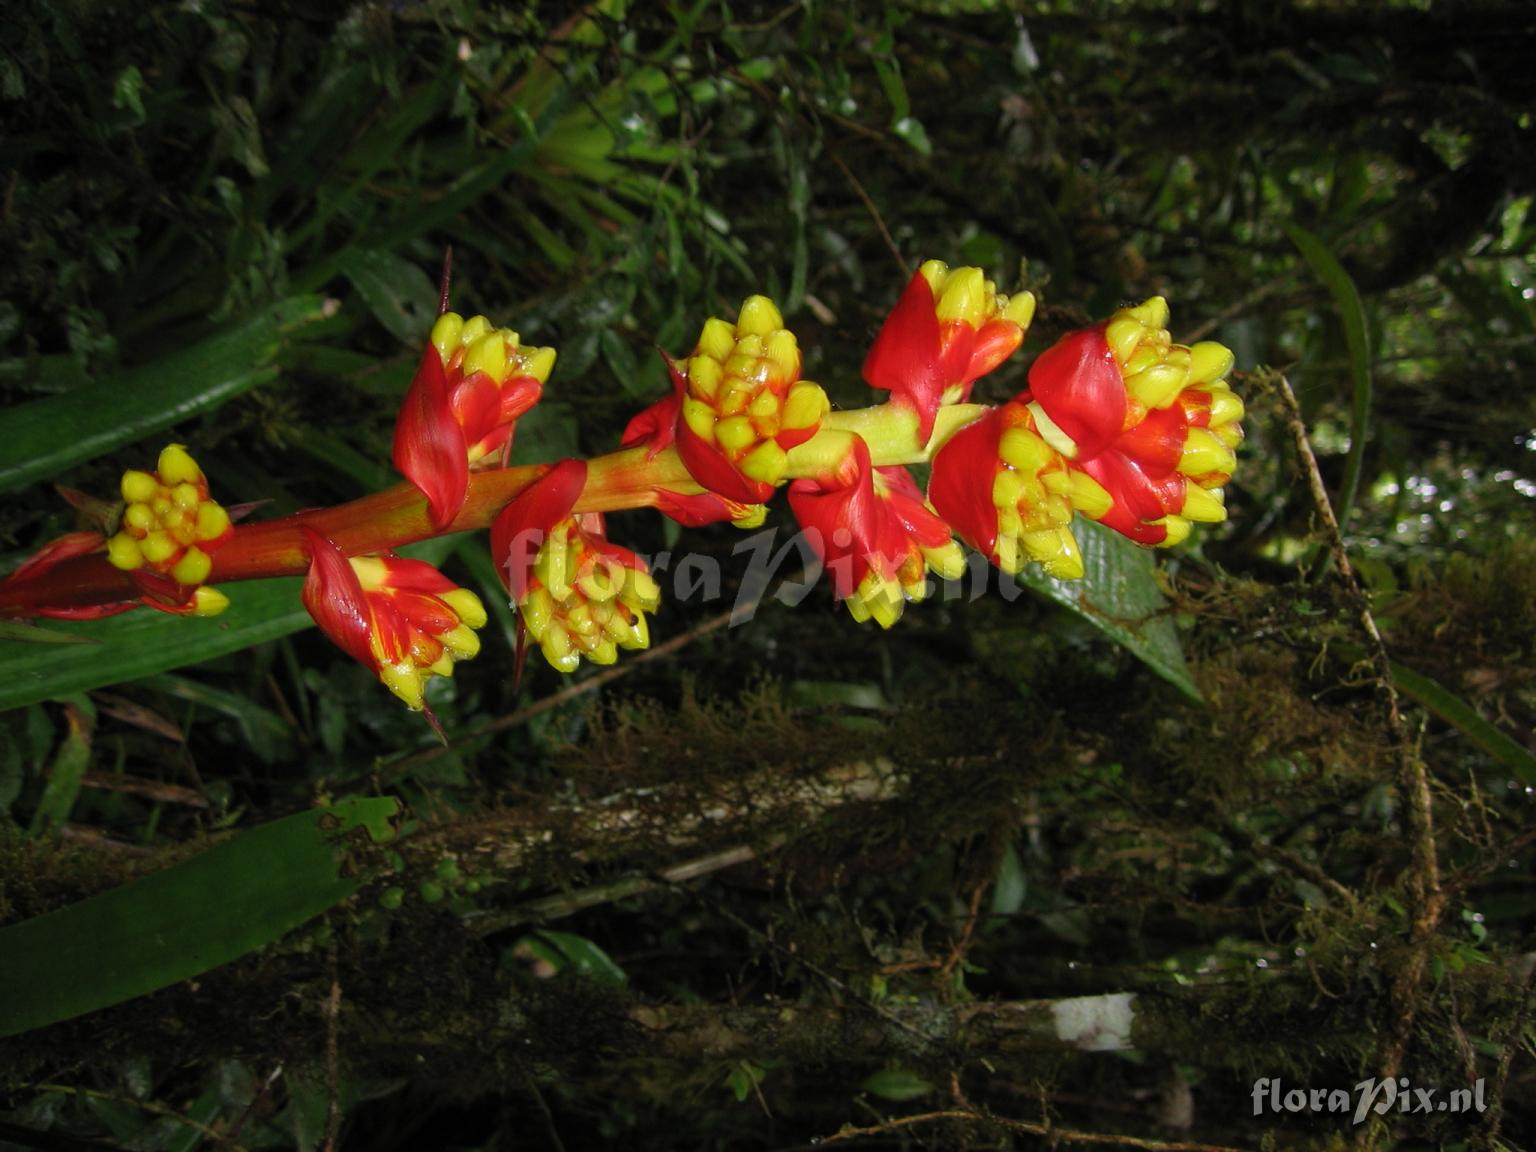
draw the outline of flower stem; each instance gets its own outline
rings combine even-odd
[[[441,533],[433,526],[424,495],[407,482],[339,506],[309,510],[269,521],[239,525],[231,539],[213,555],[209,584],[268,577],[302,575],[310,564],[301,529],[307,528],[333,541],[347,556],[385,552],[442,534],[487,528],[506,505],[549,469],[538,465],[472,472],[465,503],[454,521]],[[987,411],[980,405],[955,405],[940,409],[929,444],[918,443],[916,415],[909,409],[891,403],[828,414],[818,435],[790,452],[788,478],[817,477],[835,469],[846,453],[851,432],[867,441],[873,463],[879,466],[925,462],[957,431]],[[609,512],[656,506],[658,489],[684,495],[702,492],[671,445],[653,455],[644,445],[599,456],[589,462],[587,483],[575,512]],[[25,617],[47,608],[78,608],[136,600],[140,595],[129,574],[111,566],[102,551],[71,558],[48,570],[46,579],[0,581],[0,617]]]

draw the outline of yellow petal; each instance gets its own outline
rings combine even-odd
[[[480,340],[493,331],[493,327],[488,319],[482,315],[477,315],[462,323],[458,338],[461,345],[467,348]]]
[[[495,382],[500,383],[506,375],[507,355],[505,340],[499,332],[492,332],[475,342],[466,353],[463,363],[463,372],[466,377],[478,371],[483,372]]]
[[[226,509],[214,502],[206,501],[197,508],[195,534],[198,540],[206,542],[222,536],[232,526]]]
[[[178,583],[188,586],[199,585],[206,581],[211,570],[211,560],[209,556],[196,547],[190,547],[171,569],[171,575]]]
[[[138,542],[125,533],[118,533],[107,541],[107,557],[111,565],[121,570],[132,571],[143,566],[144,558]]]
[[[748,416],[738,415],[719,421],[715,428],[715,440],[728,455],[734,456],[744,451],[759,438]]]
[[[161,483],[168,486],[173,486],[183,483],[197,483],[203,480],[203,475],[194,460],[180,444],[170,444],[162,451],[158,459],[157,470]]]
[[[1113,503],[1112,497],[1093,477],[1074,468],[1070,470],[1071,485],[1069,491],[1069,499],[1075,509],[1091,519],[1098,520],[1108,513]]]
[[[1224,492],[1221,488],[1207,489],[1191,483],[1186,485],[1184,502],[1178,514],[1189,521],[1208,523],[1220,523],[1226,519],[1227,515],[1224,503]]]
[[[734,326],[719,318],[710,318],[704,325],[697,348],[697,353],[714,359],[723,363],[733,352],[736,342],[736,332]]]
[[[771,438],[761,443],[741,459],[739,466],[742,473],[752,479],[764,483],[777,485],[784,476],[788,466],[787,453]]]
[[[723,370],[720,361],[705,355],[696,355],[687,362],[687,380],[690,394],[705,400],[714,400],[723,377]]]
[[[952,271],[945,282],[943,292],[936,304],[936,314],[941,321],[961,321],[978,328],[982,322],[985,299],[985,276],[978,267],[962,267]]]
[[[736,323],[736,332],[738,336],[751,335],[766,337],[775,331],[783,328],[782,316],[775,304],[767,296],[753,295],[744,302]]]
[[[769,335],[764,351],[766,358],[774,365],[778,378],[785,382],[792,381],[798,377],[801,364],[801,355],[794,335],[786,330],[780,329]]]
[[[1186,372],[1176,365],[1168,363],[1157,363],[1126,376],[1125,385],[1130,394],[1148,408],[1165,408],[1171,405],[1186,385],[1187,377]]]
[[[426,674],[409,662],[398,665],[385,664],[379,668],[379,678],[390,690],[413,710],[420,710],[424,707],[423,690]]]
[[[180,548],[177,544],[165,531],[157,530],[149,533],[139,545],[145,560],[151,564],[158,566],[169,560]]]
[[[1224,378],[1232,368],[1234,363],[1234,354],[1228,347],[1216,342],[1207,341],[1198,343],[1190,349],[1189,383],[1193,386],[1208,383]]]
[[[1165,527],[1167,534],[1164,540],[1158,542],[1158,547],[1173,547],[1184,542],[1189,536],[1191,529],[1190,521],[1181,516],[1170,515],[1165,517],[1160,521]]]
[[[121,491],[124,500],[130,503],[145,504],[159,495],[160,485],[156,478],[148,473],[136,470],[129,470],[124,473],[121,484]]]
[[[1001,310],[1001,314],[1004,319],[1012,322],[1027,330],[1031,323],[1036,309],[1036,299],[1032,293],[1026,291],[1013,294],[1007,298]]]
[[[552,371],[557,358],[556,349],[541,347],[530,351],[522,363],[522,374],[534,378],[541,384],[546,383]]]
[[[192,615],[207,617],[215,616],[223,612],[228,606],[230,602],[228,597],[218,589],[206,586],[196,588],[192,601]]]
[[[1084,568],[1081,552],[1071,531],[1065,527],[1038,532],[1028,533],[1023,537],[1023,545],[1030,558],[1041,565],[1049,576],[1059,579],[1077,579],[1083,576]]]
[[[1155,296],[1135,307],[1125,310],[1125,312],[1139,321],[1147,328],[1154,331],[1165,328],[1169,317],[1169,311],[1166,299],[1161,296]]]
[[[823,389],[817,384],[802,380],[790,389],[785,401],[782,419],[783,426],[792,429],[802,429],[814,426],[820,422],[830,410],[830,403]]]
[[[455,588],[446,592],[439,594],[438,598],[452,610],[463,624],[473,629],[483,628],[487,621],[487,613],[479,597],[469,589]]]
[[[695,435],[707,441],[713,439],[717,418],[715,410],[701,401],[686,396],[682,403],[682,413],[685,424]]]
[[[1177,469],[1186,476],[1196,477],[1214,474],[1230,475],[1236,465],[1235,452],[1208,429],[1192,428],[1189,432]]]
[[[438,317],[431,330],[430,339],[445,367],[460,343],[460,334],[464,327],[464,319],[458,314],[451,311]]]

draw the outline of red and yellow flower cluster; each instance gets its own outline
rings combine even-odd
[[[321,628],[412,708],[427,711],[428,685],[477,653],[486,614],[479,598],[422,562],[393,553],[405,541],[489,524],[495,566],[517,612],[520,651],[529,639],[563,673],[647,645],[661,590],[639,556],[608,540],[604,512],[652,506],[684,524],[759,525],[774,491],[787,485],[789,506],[854,619],[890,626],[938,580],[961,576],[967,544],[1009,574],[1032,562],[1059,579],[1084,573],[1073,522],[1078,513],[1143,544],[1177,545],[1197,522],[1222,521],[1245,410],[1227,382],[1234,357],[1218,343],[1174,344],[1163,298],[1120,310],[1100,326],[1067,333],[1032,362],[1024,391],[996,407],[969,403],[973,385],[1018,351],[1036,311],[1032,294],[1001,295],[980,269],[929,261],[920,267],[883,324],[863,365],[863,378],[889,401],[855,412],[833,412],[822,387],[802,378],[801,346],[770,299],[750,296],[734,321],[709,319],[689,355],[667,361],[673,392],[632,419],[615,454],[533,468],[508,467],[516,422],[539,401],[555,361],[553,349],[523,346],[517,333],[447,311],[446,299],[402,406],[394,435],[393,460],[415,488],[237,530],[186,450],[172,444],[152,472],[129,471],[122,480],[123,511],[106,532],[76,532],[50,544],[0,584],[0,615],[100,616],[144,603],[169,612],[212,614],[227,602],[208,580],[305,571],[303,601]],[[912,463],[931,464],[925,492],[906,469]]]

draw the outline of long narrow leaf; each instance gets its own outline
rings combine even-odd
[[[53,477],[68,467],[145,437],[218,405],[274,377],[277,352],[284,337],[322,316],[323,300],[317,296],[301,296],[282,301],[235,330],[222,333],[153,362],[87,386],[12,408],[5,413],[6,435],[0,439],[0,492],[12,491],[39,480]]]
[[[1400,690],[1430,712],[1460,731],[1479,748],[1512,772],[1525,786],[1536,786],[1536,757],[1518,742],[1484,719],[1468,704],[1431,678],[1393,661],[1390,666],[1393,681]]]
[[[227,588],[232,603],[224,613],[214,618],[179,617],[144,609],[90,622],[56,622],[50,627],[95,641],[80,645],[36,645],[18,641],[0,642],[0,711],[71,693],[86,691],[225,655],[306,628],[312,621],[299,600],[299,578],[244,582]]]
[[[1073,527],[1082,551],[1086,575],[1080,580],[1058,580],[1045,576],[1032,566],[1020,573],[1020,582],[1082,617],[1195,702],[1203,699],[1184,659],[1176,628],[1166,612],[1167,603],[1156,581],[1156,561],[1152,552],[1097,524],[1080,520]]]
[[[1282,222],[1281,226],[1332,296],[1342,323],[1348,352],[1352,387],[1351,408],[1351,441],[1343,484],[1335,510],[1341,529],[1346,527],[1357,495],[1360,480],[1373,393],[1372,372],[1365,311],[1356,285],[1325,243],[1310,232],[1290,222]]]
[[[389,840],[399,805],[393,798],[353,798],[329,808],[315,809],[249,830],[186,861],[127,885],[0,931],[0,1036],[14,1035],[125,1001],[202,974],[270,943],[354,893],[364,879],[341,874],[344,851],[338,837],[355,828],[366,828],[376,841]]]

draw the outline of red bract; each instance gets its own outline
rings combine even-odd
[[[943,404],[965,402],[974,381],[995,369],[1019,347],[1034,310],[1034,298],[1028,293],[1000,297],[979,268],[948,269],[941,261],[927,261],[914,276],[880,330],[864,364],[863,375],[872,387],[891,392],[894,401],[910,408],[917,414],[921,439],[928,441],[936,412]]]
[[[1047,424],[1045,437],[1070,458],[1089,459],[1108,447],[1123,430],[1126,418],[1126,394],[1121,372],[1101,327],[1069,333],[1037,358],[1028,372],[1029,394],[1070,443],[1062,443]]]
[[[583,656],[598,664],[613,664],[619,648],[644,648],[650,640],[645,614],[659,606],[660,592],[642,560],[631,551],[607,540],[603,515],[596,513],[571,515],[585,482],[586,464],[572,459],[557,466],[507,506],[498,517],[492,531],[492,552],[519,612],[520,654],[523,634],[533,639],[553,667],[567,673],[575,670]]]
[[[1017,573],[1027,561],[1038,563],[1054,578],[1078,578],[1084,573],[1080,550],[1069,526],[1075,510],[1097,518],[1110,507],[1110,498],[1088,474],[1072,471],[1067,460],[1041,436],[1031,407],[1017,400],[990,412],[955,435],[935,457],[928,492],[931,503],[959,535],[1005,572]]]
[[[378,675],[382,682],[411,708],[429,713],[424,700],[426,682],[434,675],[452,676],[454,661],[473,657],[480,649],[475,630],[487,622],[483,606],[474,594],[457,586],[428,563],[391,554],[348,558],[335,543],[310,529],[301,528],[312,561],[301,592],[304,605],[324,633],[348,654]]]
[[[1174,344],[1166,328],[1167,302],[1157,296],[1136,307],[1122,309],[1099,328],[1070,333],[1036,361],[1029,374],[1028,406],[1043,436],[1070,460],[1074,473],[1090,476],[1111,498],[1101,515],[1081,510],[1141,544],[1172,545],[1184,540],[1193,521],[1216,522],[1226,518],[1222,488],[1235,465],[1234,449],[1241,438],[1242,405],[1223,380],[1233,361],[1231,350],[1210,341],[1190,347]]]
[[[506,506],[493,523],[491,534],[492,559],[514,602],[521,602],[526,594],[529,574],[550,529],[570,515],[586,483],[587,467],[585,460],[568,459],[560,462]]]
[[[395,466],[427,496],[434,525],[441,531],[456,517],[467,493],[469,472],[474,468],[496,465],[509,450],[516,421],[537,403],[554,361],[553,350],[521,347],[517,334],[505,329],[495,330],[483,316],[466,321],[454,313],[445,313],[433,327],[432,338],[406,396],[396,426],[393,454]]]
[[[1000,409],[990,409],[979,419],[956,432],[934,458],[927,494],[930,502],[956,535],[996,564],[995,544],[998,532],[997,511],[993,503],[993,486],[999,465],[998,446],[1002,431]]]
[[[888,628],[901,616],[905,600],[921,600],[927,591],[926,577],[930,566],[943,577],[954,578],[963,568],[963,556],[944,522],[925,507],[920,491],[902,467],[872,469],[866,441],[854,435],[848,452],[833,472],[820,478],[796,480],[789,487],[789,503],[811,546],[831,574],[834,593],[860,622],[872,617]]]
[[[696,482],[726,500],[739,505],[757,505],[769,499],[788,471],[788,452],[813,437],[830,407],[821,386],[800,379],[801,356],[794,335],[785,328],[777,307],[765,297],[754,296],[745,301],[735,324],[716,318],[707,321],[693,352],[684,359],[665,358],[674,384],[674,395],[641,414],[626,430],[625,445],[647,442],[653,455],[674,438],[678,454]]]

